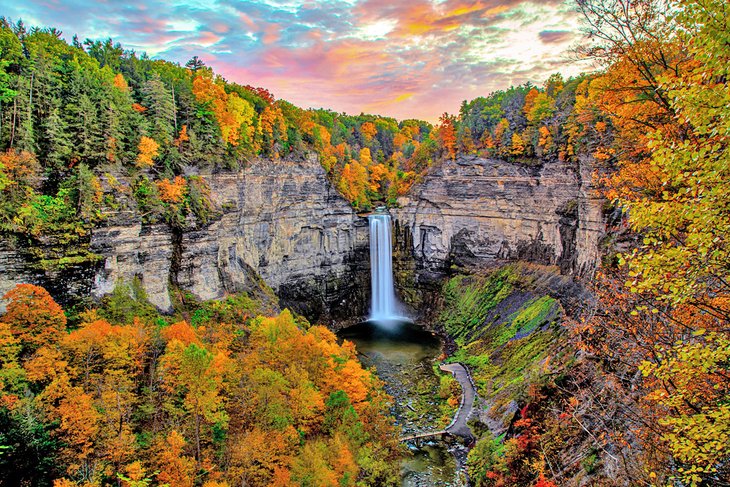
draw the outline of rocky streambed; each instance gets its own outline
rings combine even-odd
[[[447,407],[439,396],[441,382],[435,361],[442,351],[442,341],[435,335],[413,324],[394,324],[390,326],[362,323],[342,330],[337,334],[342,338],[352,341],[356,346],[362,362],[366,367],[374,367],[377,375],[385,384],[385,389],[394,399],[392,413],[403,430],[404,435],[443,429],[448,423],[456,409]],[[412,455],[406,458],[402,464],[403,486],[464,486],[455,455],[463,456],[461,451],[451,451],[459,445],[450,446],[440,441],[427,441],[419,446],[409,445]]]

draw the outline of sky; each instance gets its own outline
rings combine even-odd
[[[90,0],[0,0],[0,15],[31,25],[57,27],[68,38],[114,39],[128,49],[183,64],[195,54],[228,80],[267,88],[277,96],[304,108],[321,107],[352,114],[373,113],[402,119],[415,118],[435,121],[442,112],[457,113],[461,102],[528,81],[540,85],[551,73],[560,72],[567,77],[588,70],[587,65],[572,60],[569,49],[581,41],[579,18],[568,3],[558,0],[327,0],[150,0],[146,1]]]

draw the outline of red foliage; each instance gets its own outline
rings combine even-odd
[[[260,87],[254,87],[250,85],[247,85],[243,87],[261,98],[269,104],[273,104],[275,100],[275,96],[268,90],[264,88]]]

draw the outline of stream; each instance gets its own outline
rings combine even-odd
[[[437,396],[439,388],[439,379],[434,370],[435,359],[441,352],[441,342],[438,337],[416,325],[409,323],[391,321],[377,324],[366,322],[344,329],[337,334],[342,338],[351,341],[355,344],[364,367],[374,367],[377,375],[385,384],[385,390],[395,399],[391,412],[402,429],[404,435],[440,429]],[[460,486],[456,459],[443,442],[433,441],[424,444],[419,448],[409,445],[412,454],[402,462],[402,487],[436,486]]]

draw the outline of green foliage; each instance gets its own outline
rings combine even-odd
[[[541,362],[547,357],[558,334],[553,326],[542,329],[545,325],[553,325],[560,315],[562,309],[557,301],[549,296],[542,296],[527,300],[507,317],[501,316],[497,310],[503,301],[514,292],[519,291],[518,286],[525,287],[531,279],[519,265],[509,265],[484,275],[465,276],[459,275],[447,280],[442,289],[444,302],[439,316],[450,336],[454,336],[459,347],[446,361],[463,363],[471,370],[473,378],[481,395],[488,398],[499,398],[499,403],[508,402],[525,394],[529,380],[538,380],[541,375]]]
[[[123,324],[131,323],[135,317],[137,317],[149,323],[157,322],[159,314],[155,307],[149,303],[145,292],[141,282],[137,278],[129,285],[121,282],[116,285],[113,291],[102,299],[102,306],[99,310],[99,315],[106,319],[112,323]]]
[[[154,223],[159,218],[163,211],[163,206],[158,193],[157,186],[144,175],[137,179],[134,189],[134,195],[137,201],[139,211],[143,222]]]
[[[58,477],[60,473],[60,468],[57,457],[57,453],[61,446],[61,442],[52,436],[53,425],[45,424],[39,419],[39,411],[32,410],[11,412],[3,406],[0,411],[0,471],[4,472],[0,485],[21,485],[27,483],[35,483],[35,485],[50,485],[53,479]]]
[[[596,451],[592,451],[581,460],[581,466],[588,475],[594,473],[598,466],[598,457]]]
[[[459,344],[464,344],[468,334],[472,332],[483,324],[487,313],[491,310],[511,292],[518,276],[512,267],[507,266],[485,277],[457,275],[446,282],[442,289],[444,301],[444,308],[439,317],[439,321],[444,325],[447,331]]]
[[[495,467],[502,466],[499,461],[504,454],[504,446],[499,438],[494,438],[488,431],[487,434],[477,441],[476,445],[469,452],[467,462],[467,466],[470,477],[476,487],[483,487],[492,485],[491,480],[487,477],[487,473],[495,469]]]
[[[547,295],[542,297],[535,299],[523,305],[521,309],[508,318],[510,325],[505,327],[501,334],[496,338],[495,343],[498,346],[503,344],[519,335],[523,336],[532,333],[536,328],[545,324],[551,315],[554,315],[558,305],[557,301]]]

